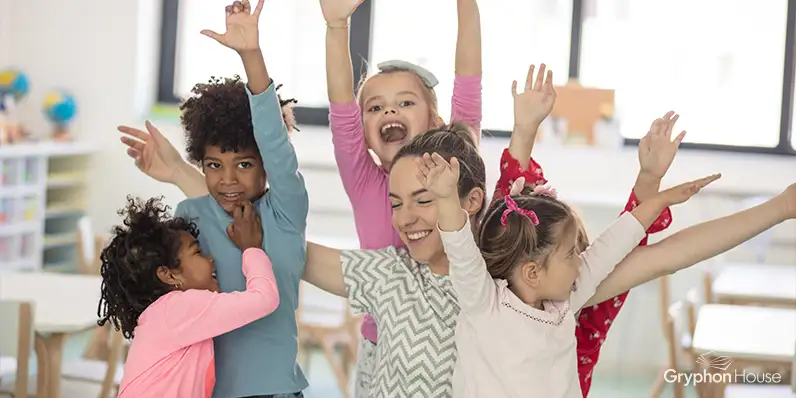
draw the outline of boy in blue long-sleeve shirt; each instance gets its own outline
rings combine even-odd
[[[210,83],[197,85],[193,90],[194,95],[182,105],[182,122],[187,138],[187,150],[190,160],[202,166],[209,195],[184,200],[177,207],[175,215],[192,219],[199,226],[201,247],[215,259],[220,290],[226,292],[245,290],[245,278],[241,270],[241,252],[228,237],[228,229],[233,220],[231,213],[239,210],[245,201],[251,201],[261,220],[263,232],[263,249],[272,261],[280,298],[280,305],[271,315],[214,339],[215,355],[215,398],[266,397],[301,397],[308,383],[297,362],[297,327],[295,313],[298,303],[298,288],[305,261],[305,233],[308,208],[308,197],[303,177],[299,172],[295,151],[288,139],[288,131],[283,121],[280,101],[267,71],[258,42],[258,19],[264,3],[260,0],[252,14],[248,1],[234,3],[227,7],[227,32],[223,34],[207,31],[201,32],[236,51],[241,57],[249,80],[247,86],[238,79],[214,79]]]

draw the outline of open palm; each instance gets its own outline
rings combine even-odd
[[[524,90],[521,94],[517,92],[517,81],[515,80],[512,85],[512,92],[514,99],[514,109],[515,123],[519,125],[539,125],[551,112],[555,102],[556,94],[553,85],[553,78],[552,71],[546,69],[546,64],[541,64],[534,82],[534,76],[535,65],[530,65],[526,79]]]
[[[146,126],[149,133],[127,126],[119,126],[118,130],[127,135],[121,137],[121,141],[128,146],[127,153],[135,161],[135,165],[143,172],[147,175],[159,181],[168,183],[173,182],[175,172],[180,164],[183,160],[176,149],[152,124],[147,121]]]
[[[721,178],[721,174],[714,174],[703,178],[678,185],[661,192],[667,199],[667,203],[674,205],[680,204],[685,202],[697,193],[703,188],[713,182]]]
[[[344,23],[365,0],[320,0],[320,4],[324,18],[327,23]]]
[[[258,24],[260,15],[264,4],[264,0],[259,0],[253,12],[249,0],[235,1],[232,5],[226,7],[226,32],[222,34],[206,29],[201,31],[201,33],[216,40],[221,44],[234,50],[240,52],[259,49],[259,33]]]
[[[459,161],[455,158],[451,158],[450,164],[436,152],[431,155],[427,153],[421,158],[417,159],[418,171],[417,176],[424,188],[432,194],[439,198],[449,198],[457,195],[457,190],[459,174]]]
[[[671,165],[681,143],[685,136],[685,131],[682,132],[672,141],[672,131],[675,124],[680,117],[672,111],[666,113],[663,117],[655,120],[652,124],[649,131],[642,139],[639,144],[639,161],[641,170],[657,178],[662,178],[666,173]]]

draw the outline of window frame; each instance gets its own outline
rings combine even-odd
[[[796,156],[796,152],[791,143],[794,100],[794,83],[796,79],[796,0],[787,0],[787,19],[782,91],[780,127],[778,146],[772,147],[757,147],[696,143],[683,143],[680,148],[714,151]],[[176,50],[179,15],[179,0],[163,0],[162,20],[160,40],[160,60],[157,99],[159,104],[175,105],[181,101],[173,93],[177,55]],[[370,55],[372,14],[374,0],[365,0],[352,16],[350,26],[351,48],[355,85],[367,70]],[[570,53],[568,77],[577,80],[580,71],[581,43],[585,2],[595,0],[573,0],[571,32],[570,33]],[[329,107],[303,107],[299,104],[295,109],[296,117],[300,124],[315,126],[328,126]],[[503,130],[484,130],[486,137],[509,137],[512,132]],[[624,146],[638,146],[639,139],[624,139]]]

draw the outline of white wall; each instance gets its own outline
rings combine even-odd
[[[97,145],[100,150],[95,159],[91,176],[90,214],[97,229],[105,230],[119,221],[115,211],[123,205],[127,193],[143,196],[164,195],[173,206],[183,197],[176,189],[150,180],[135,169],[118,140],[117,124],[141,125],[155,96],[160,0],[123,1],[104,6],[89,0],[15,2],[0,0],[0,68],[11,64],[28,72],[32,82],[32,93],[21,106],[23,120],[37,133],[46,134],[49,128],[40,113],[40,104],[48,88],[62,87],[73,91],[79,101],[80,113],[74,126],[74,134]],[[666,183],[675,183],[717,172],[724,172],[724,178],[694,200],[676,209],[673,231],[697,222],[726,214],[739,208],[738,197],[761,193],[774,195],[796,179],[796,159],[791,158],[683,151],[678,157]],[[632,185],[637,168],[635,151],[631,149],[615,152],[592,149],[555,148],[540,146],[535,151],[548,176],[564,197],[578,204],[593,234],[599,232],[615,217]],[[311,209],[308,235],[313,236],[355,237],[350,209],[332,160],[330,138],[327,131],[305,127],[294,139],[310,193]],[[659,291],[655,281],[634,290],[626,307],[613,329],[601,358],[600,370],[650,370],[663,360],[664,342],[660,332]],[[781,244],[771,251],[769,262],[796,263],[796,226],[792,221],[775,231]],[[485,139],[483,153],[489,169],[489,186],[496,180],[497,162],[506,140]],[[680,298],[688,288],[699,285],[699,271],[695,269],[676,274],[673,279],[673,297]],[[181,132],[175,124],[161,123],[163,132],[176,143],[182,144]],[[750,251],[736,251],[734,258],[749,259]],[[444,99],[450,93],[439,93]]]

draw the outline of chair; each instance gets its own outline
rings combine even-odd
[[[357,335],[359,324],[359,317],[355,317],[349,309],[348,300],[330,295],[311,285],[301,281],[299,294],[300,304],[297,313],[299,336],[299,350],[305,372],[309,374],[309,352],[312,347],[320,346],[326,359],[329,363],[337,380],[341,392],[345,398],[349,398],[348,384],[351,368],[356,360],[357,352]]]
[[[101,236],[94,234],[90,219],[87,215],[79,219],[77,225],[77,261],[78,269],[81,274],[98,275],[100,270],[100,254],[105,243],[105,239]]]
[[[6,301],[2,300],[0,304],[0,322],[3,326],[0,330],[0,395],[9,395],[15,398],[27,398],[29,394],[29,377],[30,355],[33,350],[34,338],[33,319],[33,305],[27,302]],[[4,379],[8,376],[13,376],[14,382],[12,390],[2,390],[5,386]]]
[[[106,359],[95,359],[83,357],[66,362],[62,366],[61,378],[75,380],[99,384],[101,384],[101,390],[98,398],[109,398],[114,389],[118,395],[118,388],[121,382],[123,374],[122,351],[122,347],[124,339],[120,331],[112,331],[106,341],[108,355]],[[97,328],[98,332],[105,328]]]
[[[693,352],[691,348],[691,335],[686,324],[686,309],[687,303],[683,301],[678,301],[668,306],[666,313],[665,311],[664,334],[667,344],[667,365],[660,373],[653,387],[651,397],[656,398],[660,397],[666,383],[666,372],[676,371],[678,374],[685,373],[689,373],[693,371]],[[674,398],[685,398],[685,393],[684,385],[679,383],[671,383]]]

